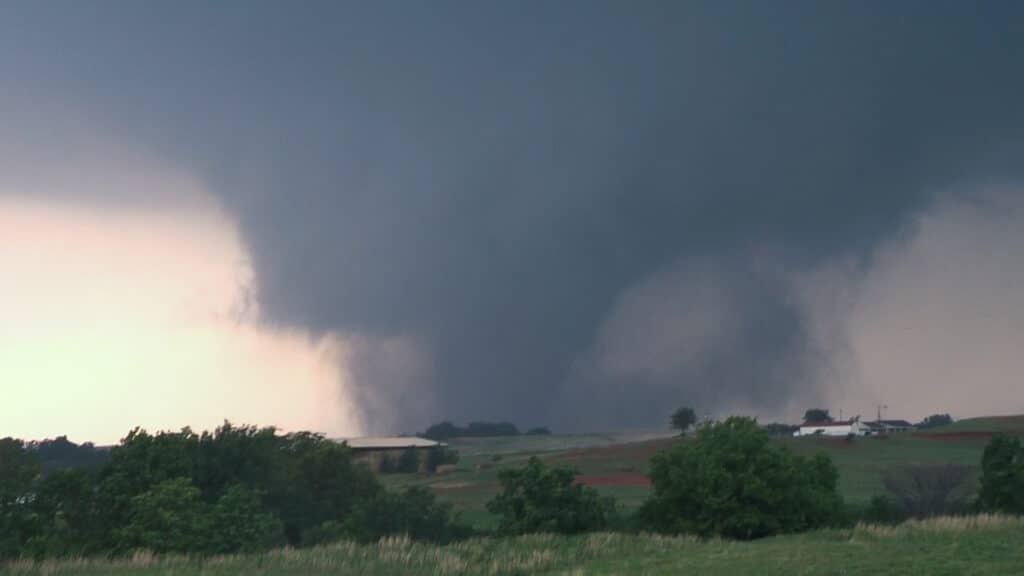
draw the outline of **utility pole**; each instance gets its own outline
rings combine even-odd
[[[880,405],[876,405],[877,411],[876,422],[881,422],[882,409],[886,409],[887,411],[887,405],[878,404]]]

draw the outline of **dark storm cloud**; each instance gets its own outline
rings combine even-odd
[[[1015,177],[1024,163],[1023,8],[1017,3],[863,2],[836,3],[632,2],[539,3],[122,3],[8,7],[0,21],[0,66],[26,90],[61,96],[119,134],[192,166],[210,180],[238,217],[255,257],[262,304],[280,322],[389,338],[411,336],[430,357],[418,378],[370,365],[356,371],[384,398],[399,397],[400,411],[413,429],[438,418],[506,418],[532,424],[606,427],[660,421],[669,404],[695,399],[705,411],[736,404],[781,408],[792,395],[808,391],[793,357],[802,352],[800,315],[776,273],[763,273],[759,261],[766,247],[788,266],[812,266],[835,256],[868,251],[929,201],[931,192],[967,177]],[[638,309],[642,328],[664,313],[628,299],[664,278],[684,280],[665,314],[687,324],[690,266],[696,260],[712,262],[735,322],[726,342],[679,370],[594,373],[585,369],[617,316]],[[588,396],[587,376],[604,382]],[[368,353],[359,357],[370,364],[388,356]]]

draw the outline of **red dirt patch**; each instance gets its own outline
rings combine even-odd
[[[652,483],[647,476],[641,475],[600,476],[581,476],[575,478],[574,483],[589,486],[648,486]]]

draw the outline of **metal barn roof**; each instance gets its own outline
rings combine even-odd
[[[417,437],[410,436],[408,437],[368,437],[341,439],[340,441],[346,442],[350,448],[357,449],[387,449],[416,448],[425,448],[445,446],[445,444],[433,440]]]

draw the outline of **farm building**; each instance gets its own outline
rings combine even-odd
[[[909,422],[904,420],[875,420],[877,421],[865,422],[864,424],[868,429],[870,435],[877,435],[909,431],[915,429],[915,426]]]
[[[367,437],[346,439],[342,441],[352,449],[354,460],[366,462],[372,470],[381,470],[385,460],[393,464],[397,462],[406,451],[414,450],[418,459],[418,471],[427,471],[430,451],[445,449],[447,444],[423,438],[411,436],[407,437]]]
[[[858,419],[843,421],[805,422],[793,435],[797,437],[802,436],[813,436],[817,435],[832,436],[840,436],[845,437],[850,435],[861,436],[865,436],[871,433],[869,427],[862,423]]]
[[[881,427],[884,433],[899,432],[903,432],[912,430],[916,427],[911,423],[905,420],[879,420],[874,423]]]

